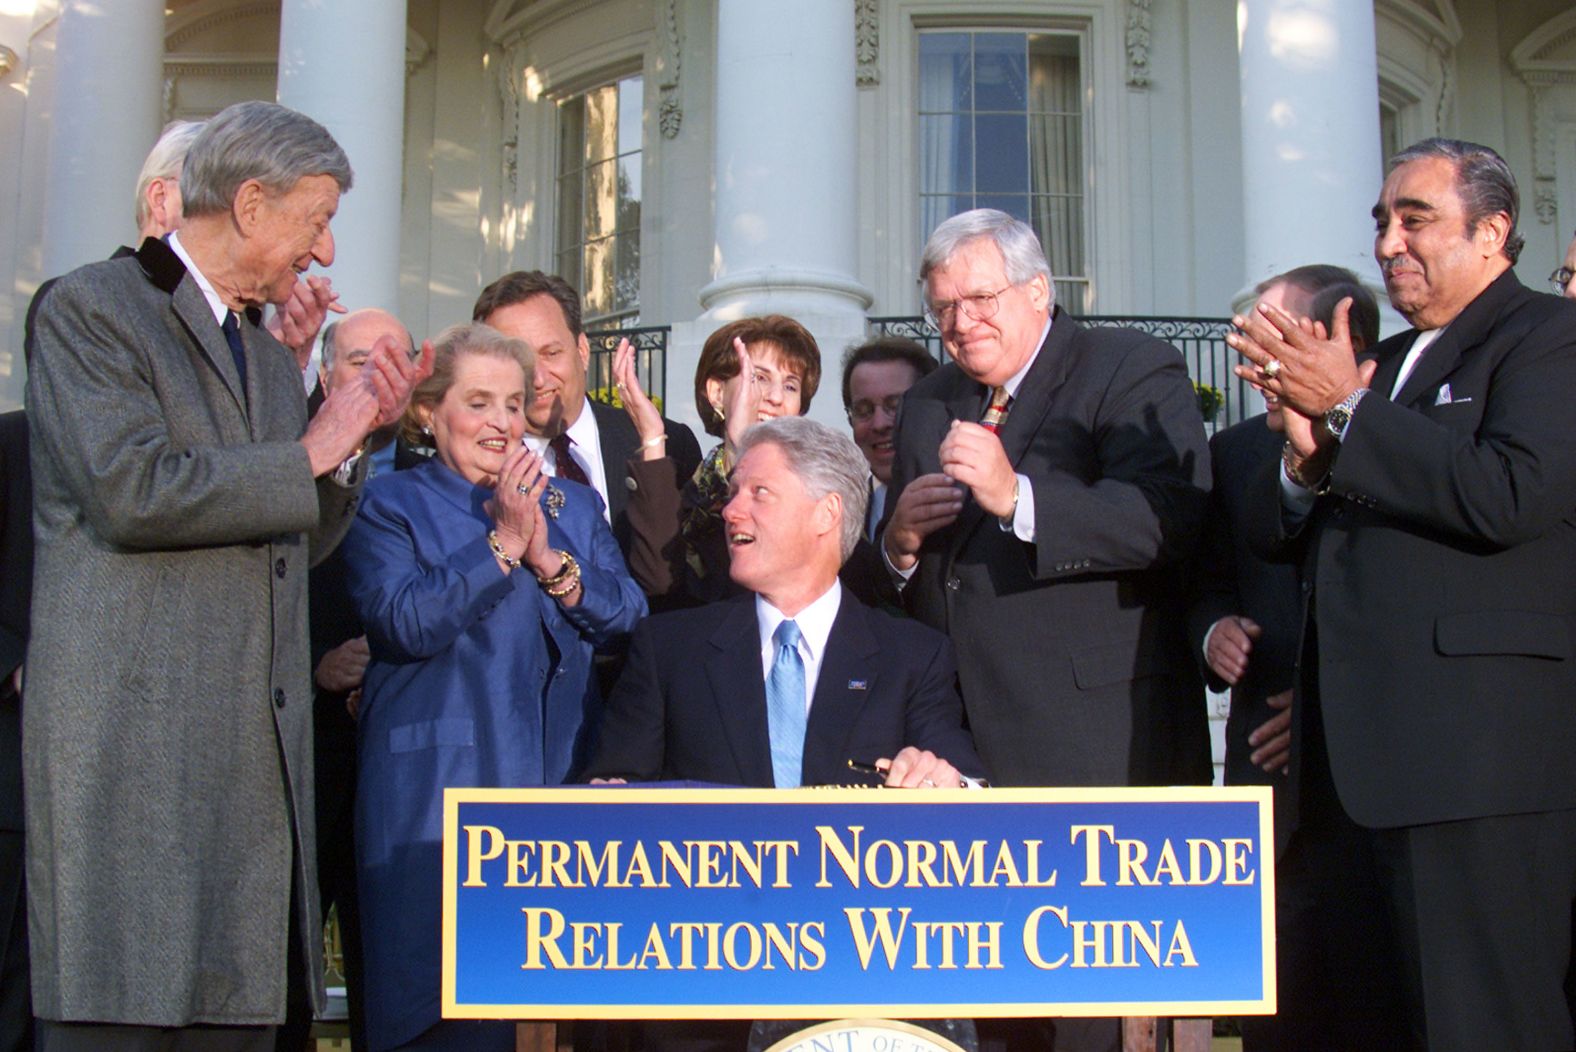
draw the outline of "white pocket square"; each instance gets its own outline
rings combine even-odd
[[[1462,404],[1471,402],[1472,398],[1470,396],[1458,399],[1453,397],[1450,386],[1447,382],[1440,387],[1437,393],[1434,405],[1438,406],[1450,404]]]

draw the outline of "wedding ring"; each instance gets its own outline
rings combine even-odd
[[[927,777],[923,779],[921,784],[925,786],[934,788],[938,784],[932,779]]]
[[[523,484],[517,484],[516,489],[519,494],[524,496],[529,494],[529,487]]]
[[[1282,370],[1282,363],[1277,359],[1271,359],[1267,364],[1263,366],[1263,372],[1267,379],[1276,379]]]

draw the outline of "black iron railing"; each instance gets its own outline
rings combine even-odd
[[[621,404],[614,387],[613,362],[620,340],[629,339],[636,349],[636,371],[643,387],[661,409],[666,403],[666,359],[670,329],[666,326],[645,326],[625,329],[604,329],[586,332],[591,351],[587,379],[587,393],[591,398],[615,405]]]
[[[1078,318],[1079,323],[1090,326],[1134,328],[1170,342],[1183,354],[1190,375],[1199,391],[1201,410],[1212,429],[1235,423],[1256,411],[1257,399],[1248,385],[1233,374],[1231,366],[1238,359],[1223,339],[1231,326],[1225,319],[1185,317],[1097,315]],[[907,337],[926,345],[939,359],[943,353],[939,335],[922,316],[871,317],[869,327],[872,335],[890,335]]]

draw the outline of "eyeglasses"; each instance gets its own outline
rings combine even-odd
[[[888,417],[895,418],[901,403],[902,395],[890,395],[879,402],[864,399],[854,402],[848,409],[849,418],[853,421],[859,423],[866,423],[874,417],[878,409],[885,412]]]
[[[974,293],[956,300],[937,303],[925,303],[925,316],[934,327],[942,331],[952,327],[959,309],[973,321],[987,321],[999,311],[999,295],[1015,286],[1010,284],[993,292]]]
[[[1549,277],[1550,285],[1556,295],[1564,295],[1566,288],[1576,275],[1576,271],[1569,267],[1562,266],[1556,269]]]

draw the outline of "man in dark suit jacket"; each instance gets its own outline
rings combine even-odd
[[[1305,333],[1283,312],[1256,312],[1231,343],[1250,361],[1238,371],[1277,396],[1288,410],[1285,462],[1261,477],[1256,543],[1303,559],[1305,626],[1292,749],[1300,781],[1299,824],[1283,863],[1306,866],[1335,908],[1323,930],[1330,975],[1321,1047],[1571,1048],[1574,1035],[1563,986],[1571,956],[1569,916],[1576,889],[1576,666],[1576,446],[1570,439],[1570,406],[1576,402],[1576,308],[1522,287],[1510,270],[1521,247],[1516,184],[1503,160],[1488,147],[1435,138],[1398,154],[1375,206],[1376,250],[1392,303],[1414,328],[1379,345],[1376,365],[1357,362],[1339,317],[1329,340]]]
[[[947,219],[929,239],[922,267],[927,301],[953,362],[915,384],[903,399],[883,547],[891,567],[904,578],[904,602],[920,620],[949,634],[957,650],[970,727],[994,783],[1012,785],[1112,785],[1208,782],[1211,776],[1203,695],[1183,638],[1176,563],[1195,553],[1207,501],[1208,455],[1196,398],[1181,357],[1170,345],[1136,332],[1086,329],[1058,310],[1053,320],[1049,269],[1032,229],[998,211],[978,210]],[[1012,398],[997,431],[984,422],[995,390]]]
[[[25,907],[20,685],[29,631],[33,558],[31,480],[29,465],[27,420],[24,410],[0,415],[0,596],[0,1052],[18,1052],[32,1047],[32,1015],[29,987],[27,920]]]
[[[538,271],[518,271],[503,276],[484,289],[473,308],[473,320],[483,322],[531,345],[538,355],[533,399],[527,409],[527,437],[541,447],[551,473],[591,484],[604,499],[613,533],[627,562],[630,554],[631,531],[626,510],[629,489],[639,483],[627,465],[642,452],[639,435],[624,410],[587,398],[590,346],[582,327],[580,297],[563,278]],[[664,418],[667,452],[679,487],[692,475],[701,457],[698,443],[688,427]]]
[[[865,462],[850,440],[809,419],[789,416],[758,425],[748,432],[733,476],[736,495],[723,511],[731,549],[730,576],[752,595],[649,618],[636,629],[627,668],[608,703],[588,776],[637,780],[688,779],[755,787],[844,784],[863,780],[847,763],[891,762],[883,781],[892,786],[960,785],[960,771],[973,777],[984,773],[963,723],[951,646],[943,636],[914,622],[896,619],[858,604],[838,582],[837,571],[859,536],[865,502]],[[789,619],[802,631],[797,740],[798,762],[781,766],[781,735],[768,701],[776,627]]]

